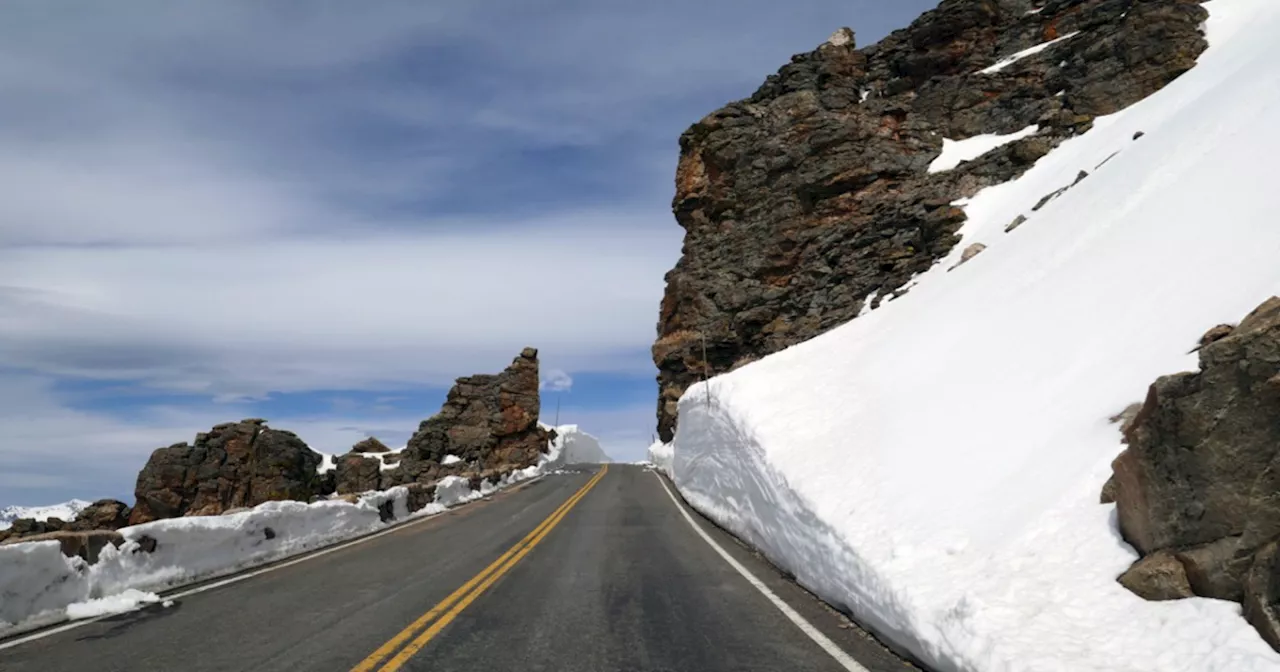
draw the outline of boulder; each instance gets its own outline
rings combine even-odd
[[[381,479],[381,460],[376,457],[366,457],[362,454],[353,452],[336,458],[335,463],[336,467],[334,471],[335,475],[336,490],[337,494],[353,494],[380,489]]]
[[[1183,565],[1173,554],[1163,551],[1140,559],[1117,580],[1128,589],[1147,600],[1157,601],[1179,599],[1194,596]]]
[[[96,501],[81,511],[66,529],[78,531],[105,530],[117,530],[128,525],[132,509],[123,502],[112,499],[102,499]]]
[[[407,501],[408,511],[413,512],[421,510],[434,501],[436,486],[435,484],[411,483],[407,487],[409,492]]]
[[[18,540],[60,531],[65,527],[66,523],[59,518],[51,517],[46,520],[40,520],[29,518],[15,519],[7,530],[0,531],[0,540]]]
[[[1172,550],[1184,568],[1195,595],[1247,602],[1253,582],[1253,622],[1270,622],[1263,604],[1260,556],[1280,535],[1280,423],[1280,298],[1272,297],[1253,311],[1234,329],[1216,329],[1199,350],[1199,371],[1161,377],[1149,388],[1146,400],[1126,430],[1127,447],[1113,463],[1118,521],[1122,536],[1145,557]]]
[[[208,432],[197,435],[194,444],[182,443],[156,450],[138,476],[135,492],[137,501],[129,517],[130,524],[188,515],[216,515],[234,507],[251,507],[269,501],[287,500],[308,501],[321,490],[321,477],[315,472],[322,459],[292,432],[268,428],[262,419],[251,419],[218,425]]]
[[[1280,651],[1280,565],[1277,561],[1278,551],[1278,543],[1273,541],[1262,547],[1255,556],[1244,584],[1243,615],[1273,649]]]
[[[983,188],[1015,178],[1063,141],[1088,128],[1096,117],[1119,111],[1156,91],[1192,67],[1207,44],[1199,28],[1208,15],[1196,0],[1074,0],[1043,3],[963,0],[946,2],[874,45],[859,48],[851,32],[839,31],[812,51],[796,55],[746,99],[733,102],[697,121],[681,136],[672,212],[684,232],[683,255],[667,276],[652,356],[659,370],[658,433],[664,443],[673,440],[678,399],[691,383],[801,342],[855,318],[868,296],[895,297],[915,274],[925,272],[953,249],[966,214],[952,203]],[[959,140],[985,134],[1009,134],[1035,125],[1040,131],[946,171],[929,172],[946,139]],[[980,73],[1006,56],[1078,30],[1080,34],[995,73]]]
[[[537,422],[540,413],[539,366],[536,349],[526,347],[501,374],[482,374],[458,379],[449,392],[440,412],[422,422],[400,457],[399,466],[384,473],[383,487],[410,482],[431,483],[447,475],[459,473],[473,463],[481,470],[518,469],[536,464],[547,448],[548,434]],[[451,454],[459,456],[463,461],[452,465],[440,464],[444,457]]]
[[[390,452],[390,449],[375,437],[371,436],[353,445],[350,452],[357,453],[385,453]]]

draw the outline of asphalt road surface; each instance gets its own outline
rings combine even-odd
[[[578,467],[346,548],[161,605],[101,620],[0,651],[0,670],[7,672],[90,670],[95,672],[334,671],[708,672],[865,670],[884,672],[916,669],[789,581],[733,539],[693,513],[695,524],[784,604],[781,609],[697,532],[654,473],[638,466]]]

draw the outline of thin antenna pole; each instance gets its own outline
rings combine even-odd
[[[560,407],[561,397],[559,392],[557,392],[557,399],[555,421],[555,427],[559,428],[560,424],[559,420],[560,416]]]
[[[709,383],[709,366],[705,330],[703,330],[701,336],[703,363],[703,380],[706,391],[706,402],[709,410],[711,402]]]

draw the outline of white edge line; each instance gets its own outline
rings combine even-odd
[[[162,601],[179,599],[249,579],[267,573],[288,567],[366,542],[459,509],[470,503],[486,499],[505,490],[505,488],[436,513],[399,522],[381,530],[330,546],[303,552],[303,556],[288,560],[266,567],[241,573],[184,591],[160,596]],[[5,642],[0,643],[0,651],[14,647],[87,625],[104,619],[139,610],[156,603],[146,603],[127,611],[114,613],[81,620],[74,620],[59,626]],[[540,480],[546,476],[543,474],[531,479],[513,485],[528,485]]]
[[[769,599],[772,604],[843,667],[850,672],[870,672],[828,638],[773,592],[760,580],[721,547],[697,524],[675,496],[660,475],[653,473],[685,519],[704,541],[710,545],[722,558],[751,584]]]

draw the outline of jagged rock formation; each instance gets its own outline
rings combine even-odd
[[[673,211],[686,232],[682,258],[668,276],[653,353],[659,372],[658,426],[663,441],[673,438],[677,398],[706,371],[714,375],[810,338],[854,318],[874,293],[873,306],[900,291],[913,275],[927,270],[959,241],[955,233],[966,217],[952,202],[1015,177],[1065,139],[1088,128],[1094,117],[1115,112],[1153,93],[1190,68],[1207,45],[1198,27],[1208,15],[1196,0],[946,0],[908,27],[865,49],[857,49],[852,31],[839,31],[813,52],[797,55],[750,98],[730,104],[699,121],[681,136]],[[928,173],[946,138],[957,140],[988,133],[1009,134],[1034,125],[1040,130],[949,171]],[[1044,50],[994,72],[981,72],[1007,56],[1036,45],[1070,36]]]
[[[509,367],[499,374],[482,374],[458,379],[449,392],[441,411],[422,423],[403,452],[400,466],[384,473],[384,485],[414,482],[431,483],[446,475],[462,473],[465,468],[470,476],[493,478],[535,464],[546,450],[549,435],[537,422],[540,413],[539,370],[536,348],[525,348]],[[460,457],[461,461],[452,465],[442,465],[441,461],[450,454]]]
[[[291,432],[268,428],[262,419],[249,419],[234,423],[223,423],[197,436],[194,445],[182,443],[156,450],[138,476],[135,492],[137,500],[129,519],[131,525],[158,519],[192,515],[215,515],[236,507],[251,507],[268,501],[285,500],[307,501],[321,492],[321,479],[316,472],[322,458]]]
[[[1280,297],[1272,297],[1233,329],[1219,326],[1206,335],[1199,350],[1200,371],[1161,377],[1150,388],[1145,401],[1125,434],[1128,446],[1114,462],[1114,495],[1121,534],[1144,556],[1126,575],[1125,586],[1152,585],[1151,567],[1168,577],[1181,570],[1192,594],[1244,603],[1247,618],[1280,651],[1280,568],[1276,562],[1276,543],[1280,538],[1280,387]],[[1171,597],[1177,593],[1158,589],[1159,593]],[[1163,557],[1157,564],[1148,558]]]

